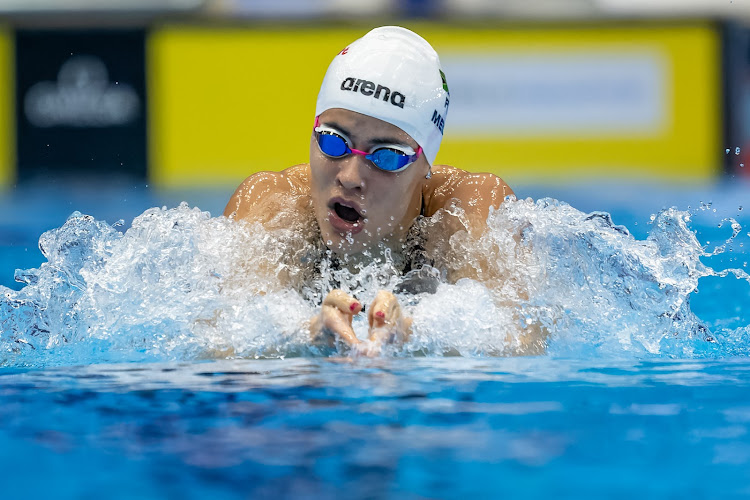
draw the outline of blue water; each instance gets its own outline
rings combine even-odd
[[[4,498],[98,498],[104,494],[111,498],[524,498],[740,498],[750,493],[750,406],[747,401],[750,364],[744,360],[631,362],[557,360],[543,357],[499,359],[392,359],[346,363],[317,359],[223,361],[199,364],[106,365],[2,374],[0,464],[4,479]]]
[[[5,287],[6,308],[0,313],[0,464],[3,498],[396,498],[574,498],[738,498],[750,495],[750,284],[742,275],[750,258],[750,185],[728,182],[704,187],[621,185],[516,187],[522,202],[494,217],[492,236],[482,242],[483,250],[500,252],[508,266],[525,270],[519,283],[529,295],[515,306],[522,319],[547,322],[552,330],[545,355],[509,358],[505,341],[512,310],[493,305],[492,292],[470,281],[445,286],[407,306],[415,319],[415,338],[403,349],[372,360],[339,353],[324,358],[305,351],[298,326],[315,308],[289,291],[248,296],[247,282],[264,287],[249,270],[235,279],[223,261],[243,257],[228,244],[230,236],[255,251],[264,240],[211,217],[221,212],[229,191],[168,193],[123,183],[94,189],[67,185],[23,186],[0,199],[0,281]],[[501,253],[513,240],[502,231],[505,226],[520,228],[529,254]],[[18,274],[27,284],[13,282],[14,269],[39,269]],[[226,346],[240,359],[220,359]],[[42,238],[49,261],[36,248],[41,234]],[[93,217],[68,216],[76,210]]]

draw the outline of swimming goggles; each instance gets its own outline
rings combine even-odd
[[[320,119],[316,118],[314,131],[317,137],[317,143],[321,152],[331,158],[340,158],[352,154],[361,155],[372,162],[375,166],[381,170],[393,173],[403,171],[412,163],[418,159],[422,152],[422,147],[415,152],[410,146],[391,144],[379,144],[367,152],[351,148],[349,139],[338,130],[319,124]]]

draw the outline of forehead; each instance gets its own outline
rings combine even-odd
[[[319,117],[320,123],[338,127],[349,136],[353,142],[387,142],[408,145],[416,149],[418,144],[408,134],[398,127],[382,120],[353,111],[337,108],[324,111]]]

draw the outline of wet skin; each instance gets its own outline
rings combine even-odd
[[[487,173],[472,173],[444,165],[433,165],[431,179],[425,178],[431,169],[423,155],[401,173],[383,172],[361,155],[351,155],[341,158],[329,158],[320,151],[313,132],[310,142],[310,163],[294,166],[279,172],[260,172],[249,177],[238,187],[225,208],[224,215],[234,219],[262,223],[269,231],[283,226],[284,222],[273,216],[281,209],[296,220],[308,219],[317,223],[323,240],[333,253],[349,256],[350,263],[375,257],[386,248],[398,253],[410,228],[424,205],[425,216],[430,216],[458,201],[464,209],[468,226],[448,224],[441,237],[448,238],[454,230],[468,229],[473,235],[479,235],[484,231],[490,207],[497,208],[512,191],[502,179]],[[360,312],[361,306],[355,299],[336,289],[324,300],[320,313],[309,323],[313,342],[327,342],[332,336],[364,354],[376,354],[384,343],[402,341],[409,336],[412,320],[404,317],[397,300],[390,292],[380,291],[368,310],[370,329],[369,341],[364,342],[357,339],[351,327],[352,316]],[[418,144],[400,128],[378,119],[343,109],[330,109],[319,115],[320,124],[338,130],[348,137],[352,148],[365,151],[382,144],[400,144],[418,150]],[[292,206],[279,205],[279,199],[294,199]]]

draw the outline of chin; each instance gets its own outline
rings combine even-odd
[[[349,241],[346,236],[336,232],[332,232],[323,237],[326,245],[333,253],[338,255],[349,254],[357,254],[367,250],[371,245],[367,242],[363,241],[355,235],[352,235]]]

